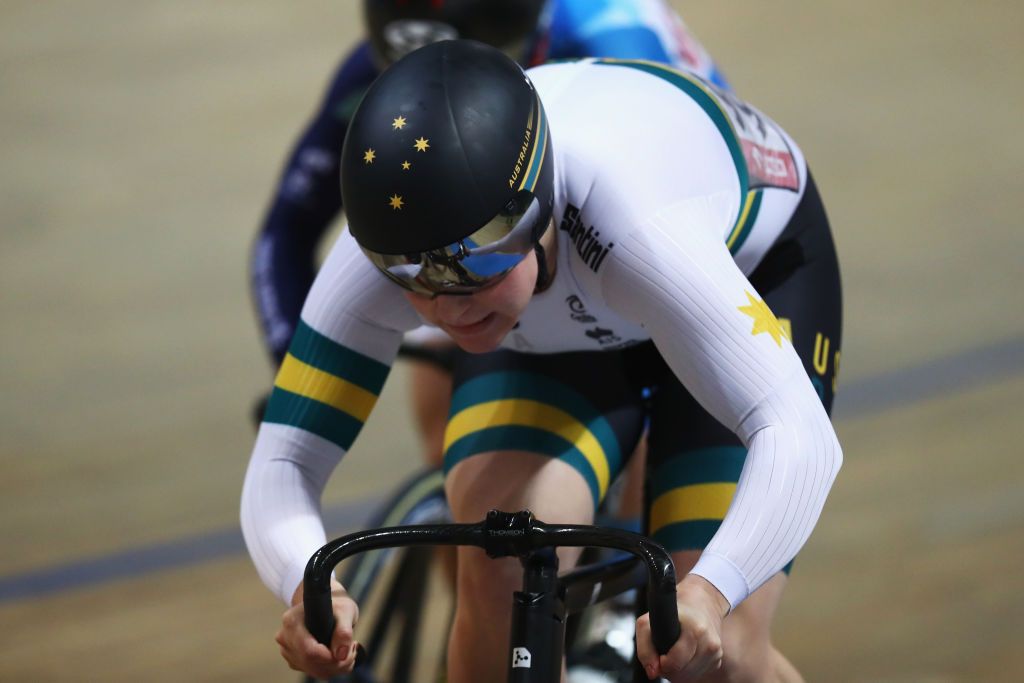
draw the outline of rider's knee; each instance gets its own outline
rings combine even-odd
[[[460,604],[472,605],[476,609],[490,611],[496,609],[507,609],[511,594],[515,591],[521,589],[522,579],[522,568],[518,561],[511,558],[491,559],[482,550],[468,549],[459,553],[457,586]]]
[[[766,680],[765,672],[771,669],[773,647],[770,641],[769,634],[761,624],[738,611],[724,621],[722,634],[723,654],[722,667],[707,680],[717,683],[758,683]]]
[[[765,673],[770,667],[771,659],[765,651],[732,651],[726,650],[721,667],[709,681],[725,683],[762,683],[766,680]]]

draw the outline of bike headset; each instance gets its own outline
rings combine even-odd
[[[373,82],[352,117],[341,154],[341,192],[351,234],[376,268],[402,287],[424,295],[469,294],[498,282],[534,250],[537,254],[539,290],[549,282],[545,255],[539,241],[551,222],[553,206],[553,156],[545,113],[535,88],[521,67],[499,50],[475,41],[461,40],[432,43],[400,59]]]
[[[523,55],[526,42],[535,29],[546,0],[363,0],[363,14],[372,53],[379,66],[383,68],[422,46],[442,40],[464,38],[482,41],[496,47],[517,58]]]

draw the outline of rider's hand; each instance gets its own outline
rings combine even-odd
[[[355,662],[357,649],[353,629],[358,617],[358,607],[338,582],[332,580],[332,597],[333,611],[336,623],[332,636],[330,649],[318,642],[305,627],[301,583],[295,592],[292,601],[293,606],[286,611],[282,618],[282,626],[275,638],[280,647],[281,653],[292,669],[303,672],[315,678],[325,680],[352,670]]]
[[[716,670],[721,666],[723,657],[722,640],[722,622],[730,607],[728,601],[715,587],[700,576],[689,574],[679,583],[677,589],[677,603],[681,628],[680,638],[665,655],[658,655],[652,640],[649,615],[645,614],[637,622],[636,635],[637,655],[649,678],[663,677],[674,683],[697,680],[706,673]]]

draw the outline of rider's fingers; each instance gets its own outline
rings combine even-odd
[[[658,662],[660,676],[669,677],[683,672],[693,659],[697,649],[698,641],[697,635],[688,629],[684,629],[679,638],[669,651],[669,652],[659,657]]]
[[[350,598],[345,595],[340,597],[334,597],[332,606],[335,616],[337,622],[345,624],[353,628],[358,620],[359,611],[357,604]]]
[[[358,642],[353,641],[350,648],[343,659],[335,659],[335,663],[340,667],[341,671],[346,672],[350,671],[354,668],[358,655]]]
[[[661,674],[659,656],[654,646],[651,634],[649,614],[645,614],[637,619],[635,635],[637,657],[649,679],[653,679]]]
[[[690,681],[698,679],[706,673],[716,670],[721,666],[722,658],[721,642],[716,633],[700,626],[691,624],[670,651],[661,658],[662,674],[674,680]]]
[[[331,641],[331,651],[336,661],[340,663],[346,664],[355,657],[356,644],[354,636],[354,627],[358,617],[358,609],[354,601],[346,598],[334,601],[335,627]]]
[[[328,679],[351,670],[355,662],[356,650],[352,629],[358,609],[354,603],[347,599],[336,600],[334,606],[336,626],[332,636],[332,647],[330,648],[318,642],[306,629],[304,623],[304,612],[301,603],[287,610],[282,619],[282,625],[274,640],[279,644],[282,656],[291,668],[305,673],[318,679]]]
[[[298,644],[281,643],[281,654],[292,669],[304,672],[318,679],[328,679],[345,671],[344,667],[340,665],[332,656],[331,651],[325,646],[310,638],[305,638]]]

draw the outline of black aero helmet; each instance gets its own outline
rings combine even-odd
[[[437,42],[415,51],[393,65],[372,84],[352,117],[341,156],[341,194],[352,235],[378,268],[407,288],[429,293],[475,291],[508,272],[532,250],[551,220],[553,200],[552,152],[547,122],[539,97],[524,71],[502,52],[471,40]]]
[[[424,45],[441,40],[463,38],[482,41],[511,53],[522,46],[535,27],[546,0],[364,0],[364,17],[371,46],[378,61],[386,65]]]

